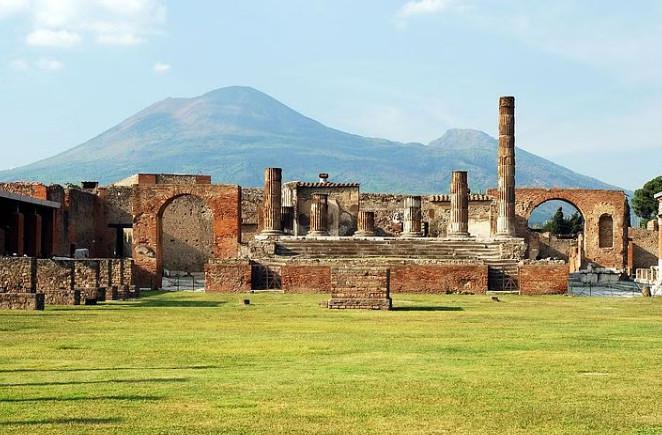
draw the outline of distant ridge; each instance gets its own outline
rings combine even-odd
[[[322,171],[329,172],[333,181],[359,181],[363,191],[438,193],[447,191],[451,171],[457,169],[468,170],[471,189],[477,192],[496,185],[496,139],[481,131],[466,129],[452,129],[430,144],[404,143],[346,133],[326,126],[293,110],[275,99],[253,88],[234,86],[215,90],[195,98],[168,98],[152,105],[92,139],[58,155],[21,167],[0,172],[0,180],[29,180],[60,183],[94,179],[107,184],[139,172],[210,174],[217,183],[234,183],[246,186],[261,186],[262,170],[269,166],[283,167],[286,180],[312,180]],[[615,188],[594,178],[585,176],[518,148],[517,153],[517,182],[519,186]]]

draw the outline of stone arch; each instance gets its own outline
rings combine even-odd
[[[550,199],[546,199],[533,206],[527,212],[526,220],[527,230],[526,236],[527,246],[527,257],[533,259],[540,259],[551,258],[564,260],[569,263],[571,271],[578,271],[581,267],[581,259],[583,255],[583,240],[584,228],[575,234],[566,233],[560,234],[545,231],[541,228],[536,228],[531,222],[535,211],[547,204],[554,205],[544,209],[546,218],[551,220],[559,205],[563,210],[565,219],[569,219],[575,211],[580,215],[583,221],[585,221],[585,217],[580,208],[573,203],[563,199],[554,198]],[[549,204],[555,202],[559,204]]]
[[[160,256],[158,261],[162,269],[181,272],[204,272],[204,266],[213,255],[213,212],[206,202],[198,196],[184,193],[172,197],[163,204],[157,215],[157,224],[159,235],[159,247],[157,251]]]
[[[137,285],[144,288],[160,288],[163,274],[161,234],[160,220],[167,207],[178,197],[189,195],[200,198],[213,214],[212,223],[212,257],[217,258],[235,258],[238,253],[241,231],[241,187],[231,185],[190,184],[134,184],[133,221],[133,252],[135,269],[134,277]]]
[[[561,200],[571,204],[584,216],[584,235],[583,240],[584,254],[582,264],[592,263],[596,266],[624,270],[626,262],[627,229],[629,225],[628,216],[627,199],[623,191],[609,190],[563,188],[518,188],[516,192],[516,223],[517,235],[526,239],[529,235],[527,223],[532,212],[535,207],[550,200]],[[599,218],[604,214],[609,214],[613,220],[613,240],[612,247],[600,247],[599,238]],[[497,191],[491,191],[490,195],[495,197]]]

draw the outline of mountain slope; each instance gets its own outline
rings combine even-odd
[[[77,182],[84,179],[109,183],[138,172],[204,173],[212,175],[215,182],[235,183],[246,186],[259,186],[262,182],[262,170],[269,166],[283,167],[285,179],[315,179],[318,172],[329,172],[333,181],[359,181],[364,191],[378,191],[428,193],[447,191],[452,169],[468,170],[471,188],[475,191],[496,185],[496,140],[483,132],[472,130],[450,130],[428,145],[413,143],[407,144],[380,139],[362,137],[333,129],[300,114],[260,91],[245,87],[229,87],[216,90],[195,98],[168,98],[147,108],[91,140],[53,157],[22,167],[0,172],[0,180],[33,180],[47,182]],[[598,180],[581,175],[518,148],[517,153],[517,181],[520,186],[557,186],[599,188],[613,188]]]

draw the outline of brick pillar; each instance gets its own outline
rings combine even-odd
[[[25,254],[24,245],[24,235],[25,225],[24,214],[17,210],[17,211],[12,214],[10,224],[9,235],[8,233],[9,241],[9,250],[8,255],[17,254],[15,255],[21,256]]]
[[[281,205],[281,186],[282,168],[266,168],[264,174],[264,188],[263,211],[263,226],[262,235],[271,236],[277,236],[282,234]]]
[[[450,190],[450,220],[448,228],[448,236],[453,237],[469,237],[468,226],[468,218],[469,192],[466,171],[453,171],[452,176]]]
[[[309,236],[328,236],[328,195],[317,193],[312,195],[312,199],[310,217],[310,229],[308,233]]]
[[[375,227],[374,225],[375,215],[373,211],[359,211],[358,216],[358,229],[354,235],[360,237],[369,237],[375,235]]]
[[[404,199],[404,209],[403,230],[402,237],[419,237],[422,235],[421,226],[422,213],[421,212],[421,196],[410,196]]]
[[[499,103],[499,136],[498,159],[498,196],[497,205],[498,209],[497,224],[497,236],[513,237],[515,234],[515,115],[514,111],[515,107],[515,101],[514,97],[501,97]]]

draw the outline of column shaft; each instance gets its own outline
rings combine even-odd
[[[418,237],[422,236],[421,227],[422,214],[421,209],[421,196],[411,196],[404,199],[404,209],[403,230],[402,237]]]
[[[317,193],[312,195],[312,199],[310,217],[310,229],[308,235],[311,236],[328,236],[328,195]]]
[[[515,107],[515,102],[514,97],[501,97],[499,103],[499,137],[498,160],[498,195],[497,204],[498,208],[497,225],[497,235],[511,237],[515,235],[515,115],[514,111]]]
[[[375,236],[375,213],[372,211],[359,211],[357,220],[358,225],[358,229],[354,236],[365,237]]]
[[[469,236],[468,225],[468,220],[469,192],[466,171],[454,171],[452,174],[450,192],[450,220],[448,230],[448,235],[452,237],[465,237]]]
[[[282,232],[281,207],[281,194],[282,172],[281,168],[266,168],[264,174],[264,188],[263,211],[263,226],[262,235],[280,235]]]

